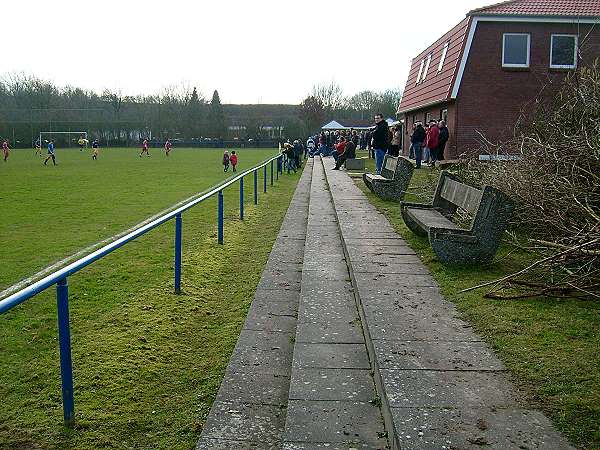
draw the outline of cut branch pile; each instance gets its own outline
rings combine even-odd
[[[494,298],[518,298],[538,296],[600,298],[600,67],[597,60],[591,67],[583,68],[566,77],[563,87],[549,103],[538,102],[527,123],[519,125],[515,138],[497,145],[487,143],[485,150],[494,155],[519,154],[520,160],[493,163],[469,162],[462,170],[462,176],[476,183],[495,186],[509,195],[518,203],[512,221],[512,242],[538,256],[535,263],[507,277],[474,288],[494,286],[487,296]]]

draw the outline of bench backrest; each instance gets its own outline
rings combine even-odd
[[[389,155],[385,155],[381,173],[385,178],[394,179],[395,173],[398,166],[398,158]]]
[[[432,205],[446,215],[451,216],[455,214],[458,208],[468,211],[472,215],[471,230],[475,233],[489,237],[493,235],[495,239],[500,239],[500,235],[504,232],[514,207],[512,200],[505,194],[489,185],[479,189],[460,182],[456,177],[446,171],[442,171],[437,186]]]
[[[443,183],[440,192],[441,198],[475,215],[479,207],[483,193],[483,191],[452,179],[448,177],[444,177]]]

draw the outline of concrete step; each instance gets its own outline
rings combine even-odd
[[[290,449],[325,448],[384,448],[388,446],[361,324],[330,194],[327,190],[323,169],[319,159],[315,158],[311,185],[310,200],[297,322],[283,448]]]
[[[334,210],[339,221],[342,244],[349,270],[378,394],[381,399],[382,411],[392,448],[431,449],[453,448],[530,449],[572,449],[566,439],[558,433],[542,413],[523,406],[520,402],[519,393],[509,381],[502,363],[461,318],[454,305],[445,299],[427,269],[402,238],[395,233],[389,221],[370,204],[366,197],[345,172],[326,170],[327,183],[333,199]],[[323,158],[325,168],[333,164],[332,158]],[[317,173],[318,159],[313,170]]]
[[[244,326],[232,355],[223,380],[198,442],[197,449],[226,449],[279,448],[283,447],[283,436],[290,384],[293,346],[296,327],[308,213],[308,209],[312,172],[312,161],[310,159],[302,175],[256,291]]]

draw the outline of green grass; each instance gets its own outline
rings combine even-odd
[[[231,172],[224,174],[221,163],[222,149],[174,149],[168,158],[158,149],[151,149],[151,157],[138,158],[138,149],[111,148],[102,150],[98,160],[92,162],[89,151],[80,152],[76,149],[57,150],[57,166],[44,166],[40,157],[35,157],[32,150],[12,150],[8,163],[0,165],[0,174],[3,184],[0,200],[2,240],[9,244],[0,246],[0,261],[4,262],[0,277],[0,290],[44,267],[86,246],[113,235],[193,194],[208,188],[230,176]],[[275,154],[276,149],[247,149],[240,151],[240,170],[246,169]]]
[[[396,203],[383,201],[368,191],[360,179],[357,184],[367,195],[369,199],[390,221],[396,230],[419,255],[439,284],[446,298],[454,302],[465,318],[496,352],[509,370],[514,382],[522,391],[524,404],[539,408],[548,414],[561,432],[580,448],[591,449],[600,448],[600,359],[597,354],[600,347],[600,306],[599,302],[541,297],[523,300],[492,300],[484,298],[485,289],[462,293],[458,291],[511,274],[533,260],[532,256],[504,244],[492,263],[484,266],[470,267],[455,267],[444,265],[437,261],[427,239],[416,236],[405,226]],[[413,193],[433,192],[439,172],[425,167],[414,172],[410,188]],[[406,200],[426,202],[431,200],[410,194]],[[374,170],[374,160],[368,160],[367,170]]]
[[[216,245],[216,200],[212,199],[183,214],[183,256],[182,295],[173,295],[173,249],[174,223],[170,222],[69,278],[76,426],[74,430],[63,428],[54,290],[48,290],[0,317],[0,444],[0,448],[72,448],[83,449],[110,448],[152,448],[193,449],[214,398],[299,175],[286,175],[265,195],[260,192],[258,208],[251,205],[251,176],[247,181],[246,221],[239,221],[237,184],[225,192],[225,246]],[[5,280],[13,280],[79,247],[111,234],[223,178],[219,151],[174,150],[170,161],[158,154],[140,161],[132,150],[104,151],[95,170],[86,166],[93,164],[77,152],[58,152],[59,167],[37,167],[42,163],[29,154],[14,152],[9,163],[31,172],[20,180],[11,166],[12,186],[24,204],[28,191],[35,199],[53,195],[54,209],[66,213],[85,200],[82,216],[62,223],[63,214],[52,216],[52,207],[28,219],[38,242],[33,246],[22,233],[11,234],[10,245],[32,245],[27,251],[2,249],[3,270],[14,264],[5,257],[44,251],[43,259],[31,258]],[[273,152],[246,150],[240,156],[243,169]],[[61,239],[68,240],[67,226],[76,236],[78,244],[56,243],[54,232],[60,230]],[[37,206],[38,199],[28,205],[16,205],[26,215]],[[51,194],[58,188],[65,190],[65,196]],[[21,221],[11,212],[12,224]]]
[[[440,285],[445,296],[454,303],[479,334],[492,346],[509,370],[515,383],[522,391],[524,404],[539,408],[546,412],[560,430],[579,448],[600,449],[600,360],[598,353],[600,346],[600,306],[599,302],[541,297],[523,300],[493,300],[484,298],[485,289],[460,294],[460,290],[513,273],[531,261],[531,256],[504,244],[491,264],[477,267],[459,267],[445,266],[437,261],[426,238],[417,237],[404,226],[397,203],[382,201],[367,190],[361,180],[356,182],[375,206],[386,215],[395,228],[419,255]],[[437,181],[438,171],[425,168],[414,172],[410,189],[415,192],[431,189]],[[406,200],[423,201],[427,199],[409,196]],[[369,161],[369,170],[373,170],[373,160]]]

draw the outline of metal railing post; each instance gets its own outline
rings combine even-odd
[[[218,194],[218,242],[219,244],[223,244],[223,226],[224,216],[223,212],[224,208],[223,192],[221,189]]]
[[[263,192],[266,193],[267,191],[267,165],[263,166]]]
[[[277,164],[276,179],[279,180],[279,176],[281,163],[281,159],[279,156],[277,159]]]
[[[244,177],[240,178],[239,194],[240,196],[239,200],[240,208],[240,220],[244,220]]]
[[[273,175],[274,169],[274,163],[273,159],[270,163],[270,183],[272,187],[274,183],[274,173]]]
[[[257,169],[255,169],[254,172],[254,204],[257,205],[258,203],[258,178]]]
[[[182,248],[182,215],[177,213],[175,223],[175,287],[175,293],[179,294],[181,290],[181,270]]]
[[[69,321],[68,290],[67,278],[65,277],[58,281],[57,286],[57,305],[58,325],[61,375],[62,393],[64,422],[66,427],[72,427],[75,421],[74,408],[73,380],[72,371],[71,345]]]

